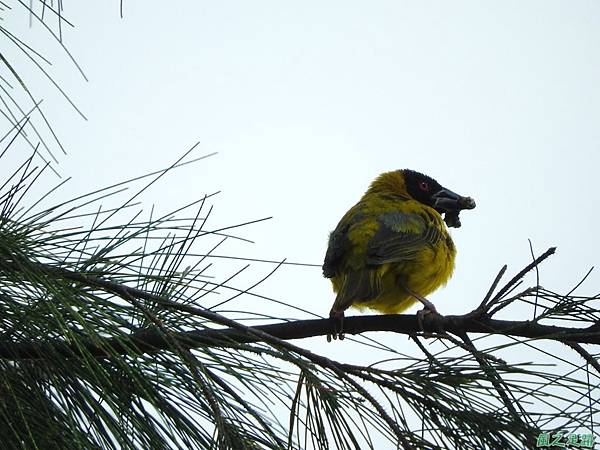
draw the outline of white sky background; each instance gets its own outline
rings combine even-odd
[[[38,75],[25,80],[39,97],[69,155],[61,157],[57,170],[73,179],[58,200],[167,166],[198,140],[197,156],[218,151],[218,155],[171,174],[143,198],[148,211],[152,203],[164,212],[220,189],[209,224],[215,227],[270,216],[273,220],[243,228],[236,233],[257,242],[250,244],[230,240],[219,254],[321,264],[329,232],[380,172],[402,168],[421,170],[456,192],[476,198],[477,209],[461,213],[462,228],[451,231],[458,249],[455,274],[447,286],[430,296],[442,314],[463,314],[478,305],[499,268],[508,262],[510,276],[531,261],[527,239],[531,238],[537,254],[556,244],[557,254],[541,266],[541,285],[554,291],[568,291],[598,259],[598,173],[600,142],[600,3],[594,1],[278,2],[149,2],[124,0],[124,19],[119,19],[119,2],[65,2],[65,16],[77,29],[65,28],[65,43],[91,81],[85,83],[63,54],[54,48],[38,24],[28,31],[27,17],[19,7],[5,17],[4,26],[27,34],[55,64],[49,70],[89,120],[84,122]],[[286,266],[255,291],[327,316],[334,296],[320,269]],[[324,346],[324,337],[299,344],[342,361],[367,363],[365,351],[348,340]],[[392,345],[413,346],[403,336],[370,334]],[[597,293],[600,275],[593,272],[580,293]],[[273,307],[249,296],[238,304],[257,310]],[[273,267],[259,264],[242,289]],[[529,312],[505,314],[512,319],[530,318]]]

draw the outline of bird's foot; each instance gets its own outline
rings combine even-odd
[[[344,335],[343,331],[344,311],[339,311],[332,309],[330,312],[330,320],[332,324],[332,333],[327,335],[327,341],[331,342],[332,339],[335,340],[339,338],[339,340],[343,340],[345,336]]]
[[[430,304],[426,306],[422,309],[418,311],[416,315],[417,317],[418,324],[421,331],[424,331],[424,320],[427,315],[434,314],[439,314],[433,304],[429,303]]]
[[[424,320],[426,316],[431,315],[439,315],[434,305],[427,299],[423,296],[413,291],[405,286],[402,286],[410,295],[423,304],[424,308],[417,312],[417,319],[420,330],[424,332]]]

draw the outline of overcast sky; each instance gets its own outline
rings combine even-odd
[[[69,155],[59,157],[58,172],[73,177],[63,195],[83,192],[167,166],[197,141],[201,142],[192,157],[215,152],[219,154],[174,173],[144,197],[147,206],[154,204],[163,212],[220,189],[210,221],[214,227],[273,215],[273,219],[238,231],[255,244],[232,241],[217,253],[321,265],[329,234],[345,211],[358,200],[372,179],[382,172],[407,167],[427,173],[452,190],[475,198],[478,207],[461,215],[463,228],[451,230],[458,249],[455,274],[447,286],[430,296],[442,314],[464,314],[478,304],[501,265],[508,263],[510,275],[530,262],[529,237],[537,254],[555,245],[558,253],[541,266],[541,285],[557,291],[568,291],[598,259],[598,172],[600,145],[600,3],[596,1],[436,1],[170,2],[124,1],[124,19],[119,18],[119,2],[65,2],[64,14],[76,29],[63,25],[64,42],[89,79],[87,83],[36,22],[30,30],[21,10],[4,20],[17,32],[30,32],[28,43],[37,43],[54,64],[49,70],[89,120],[84,120],[31,69],[31,82]],[[319,267],[286,266],[255,291],[326,316],[334,297]],[[365,362],[347,341],[318,349],[345,361]],[[594,272],[580,291],[591,295],[598,289],[600,275]],[[255,280],[273,268],[259,263],[252,273]],[[239,304],[259,310],[265,307],[255,297]],[[398,336],[382,336],[390,342],[398,342]]]

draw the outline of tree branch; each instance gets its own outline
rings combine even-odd
[[[32,341],[21,343],[0,342],[0,358],[10,360],[33,359],[45,359],[56,353],[69,357],[80,357],[85,353],[100,358],[108,358],[115,354],[144,354],[172,348],[172,344],[161,330],[154,328],[141,330],[125,337],[98,339],[73,345],[61,340]],[[477,333],[496,334],[537,339],[547,339],[568,344],[572,343],[585,344],[600,344],[600,330],[592,328],[574,328],[545,325],[530,321],[511,321],[486,318],[474,319],[467,314],[460,316],[427,315],[424,321],[425,329],[442,330],[460,337],[464,333]],[[232,328],[208,329],[170,333],[170,338],[175,338],[185,347],[229,347],[237,345],[265,341],[260,335],[264,333],[282,340],[291,340],[326,335],[331,332],[331,323],[329,319],[315,319],[248,327],[248,331]],[[403,334],[413,334],[421,331],[415,315],[392,315],[347,316],[344,321],[344,329],[346,334],[358,334],[371,331],[385,331]]]

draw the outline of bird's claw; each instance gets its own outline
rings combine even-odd
[[[327,335],[327,341],[331,342],[332,339],[335,340],[339,338],[339,340],[343,340],[345,336],[343,332],[343,328],[344,312],[331,309],[330,314],[330,320],[332,323],[332,328],[333,332]]]
[[[425,331],[424,328],[424,320],[427,315],[434,314],[438,314],[437,310],[435,308],[431,303],[430,305],[426,306],[422,309],[418,311],[416,315],[417,317],[418,324],[421,331]]]
[[[425,307],[417,312],[417,319],[420,330],[424,332],[424,320],[427,315],[439,315],[434,305],[428,299],[405,286],[403,287],[408,293],[422,304]]]

